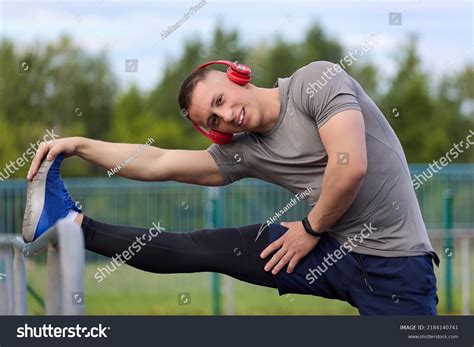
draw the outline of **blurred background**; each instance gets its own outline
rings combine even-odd
[[[468,277],[474,268],[474,144],[466,149],[467,137],[474,129],[474,80],[473,3],[469,1],[345,1],[335,2],[231,1],[139,2],[97,0],[93,1],[0,1],[0,233],[20,233],[25,200],[26,174],[31,156],[27,151],[51,130],[62,137],[81,136],[116,142],[143,143],[153,137],[155,146],[164,148],[205,149],[210,143],[179,116],[176,97],[180,83],[198,64],[215,59],[239,60],[252,67],[254,85],[270,88],[278,77],[285,77],[312,61],[323,60],[337,62],[358,50],[370,39],[376,44],[346,68],[347,72],[356,78],[385,114],[403,145],[413,177],[423,175],[428,178],[416,191],[432,241],[442,261],[437,271],[441,313],[468,314],[474,312],[474,276]],[[279,187],[249,179],[218,189],[171,183],[142,183],[107,177],[107,172],[74,158],[64,164],[63,171],[72,194],[88,215],[102,221],[150,228],[158,220],[169,231],[189,231],[207,227],[232,226],[263,222],[288,203],[293,195]],[[290,295],[279,297],[275,290],[258,287],[213,274],[155,275],[122,266],[99,284],[93,274],[110,260],[87,253],[85,304],[87,314],[355,314],[356,310],[346,303],[308,296]],[[46,262],[40,257],[28,263],[30,313],[42,314]],[[451,151],[460,141],[465,141],[453,162],[427,177],[428,166]],[[299,220],[310,209],[302,203],[290,210],[284,219]],[[8,166],[20,157],[26,158],[24,165]],[[183,304],[182,294],[190,298]]]

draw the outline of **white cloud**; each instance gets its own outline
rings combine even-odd
[[[261,1],[253,4],[251,12],[248,7],[234,1],[223,6],[213,0],[208,0],[208,4],[199,10],[164,40],[159,33],[179,21],[189,8],[198,4],[200,0],[173,3],[161,1],[143,1],[136,3],[112,0],[66,1],[57,2],[48,1],[38,2],[0,2],[2,35],[12,38],[19,48],[37,40],[48,41],[55,40],[62,34],[70,35],[75,43],[89,52],[94,53],[107,49],[114,71],[125,82],[136,80],[141,86],[151,87],[160,76],[159,68],[165,61],[179,56],[184,40],[197,36],[204,40],[209,39],[215,26],[220,22],[227,29],[237,29],[243,43],[254,45],[265,40],[272,41],[279,32],[286,40],[300,40],[310,25],[319,21],[330,36],[342,42],[344,48],[351,49],[361,46],[365,37],[374,33],[377,44],[367,56],[384,70],[391,70],[390,56],[406,41],[408,33],[419,33],[419,51],[426,65],[435,70],[441,70],[447,60],[453,60],[453,66],[461,66],[465,61],[473,58],[472,43],[472,5],[468,2],[454,2],[444,3],[440,1],[410,0],[389,3],[376,0],[351,2],[347,1],[333,3],[318,1],[291,3]],[[123,74],[123,65],[126,58],[137,58],[147,73]],[[403,12],[403,26],[388,26],[388,11],[397,10]]]

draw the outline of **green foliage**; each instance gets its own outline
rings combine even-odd
[[[32,143],[34,144],[45,135],[48,129],[54,129],[62,137],[74,135],[81,135],[96,138],[104,138],[109,131],[111,112],[115,96],[116,85],[115,78],[110,71],[109,64],[104,54],[89,56],[80,49],[74,46],[70,38],[62,36],[57,42],[44,45],[39,43],[21,51],[15,47],[13,43],[5,39],[1,41],[0,52],[1,69],[0,74],[0,116],[1,126],[0,149],[2,169],[4,164],[21,156]],[[29,163],[14,175],[18,177],[25,177]],[[78,173],[77,166],[72,172]]]
[[[430,90],[431,81],[428,74],[422,71],[420,61],[416,51],[416,37],[411,37],[398,58],[399,70],[390,83],[390,87],[382,102],[382,109],[403,145],[408,162],[430,162],[441,157],[452,148],[453,144],[465,139],[468,134],[468,129],[474,129],[473,118],[462,115],[461,106],[463,102],[470,95],[459,80],[474,82],[471,75],[464,71],[458,76],[444,76],[437,90]],[[460,154],[457,162],[472,161],[472,151]]]
[[[287,77],[300,67],[317,60],[339,61],[346,51],[335,38],[330,38],[318,23],[308,28],[301,42],[289,42],[279,37],[250,46],[243,45],[236,30],[222,30],[223,25],[217,25],[209,42],[204,42],[198,37],[190,37],[183,45],[183,53],[165,64],[161,78],[150,91],[142,91],[133,85],[117,94],[117,78],[112,74],[106,54],[91,55],[78,48],[69,37],[62,37],[56,42],[34,44],[21,49],[6,38],[0,42],[0,163],[2,167],[11,160],[16,160],[33,143],[44,136],[46,130],[54,127],[61,136],[82,136],[119,142],[145,143],[150,136],[155,139],[154,145],[165,148],[202,149],[210,145],[209,141],[194,130],[190,123],[179,115],[176,98],[181,81],[198,65],[206,61],[217,59],[237,60],[249,64],[253,70],[253,84],[263,87],[271,87],[278,77]],[[455,142],[465,139],[469,129],[474,129],[474,75],[472,63],[460,71],[447,73],[436,86],[429,73],[422,70],[416,47],[416,38],[410,37],[396,59],[398,68],[394,76],[388,80],[388,92],[381,92],[381,76],[376,66],[370,62],[360,62],[349,67],[348,72],[354,76],[380,107],[398,135],[409,162],[430,162],[447,152]],[[89,175],[97,173],[95,169],[74,162],[67,173],[77,175]],[[474,150],[464,152],[457,161],[474,162]],[[14,176],[23,177],[27,170],[26,166]]]

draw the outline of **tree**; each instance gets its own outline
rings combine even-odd
[[[44,44],[39,42],[20,51],[8,39],[3,39],[0,49],[1,66],[0,75],[0,119],[8,123],[8,128],[14,129],[14,137],[10,139],[10,135],[2,136],[2,141],[9,142],[2,145],[2,162],[6,163],[21,156],[30,145],[35,143],[44,136],[47,131],[53,129],[62,137],[73,135],[85,135],[96,138],[104,138],[109,131],[110,117],[116,86],[115,78],[110,71],[109,64],[105,55],[91,56],[74,46],[70,38],[63,36],[56,43]],[[14,175],[24,177],[29,165],[26,165]]]

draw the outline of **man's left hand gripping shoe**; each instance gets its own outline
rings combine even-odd
[[[75,215],[82,212],[76,205],[69,194],[60,175],[60,165],[64,158],[60,153],[53,161],[44,160],[41,165],[34,179],[28,183],[27,199],[23,223],[23,237],[26,242],[30,242],[35,240],[43,233],[55,224],[59,220],[69,215],[70,213]]]

